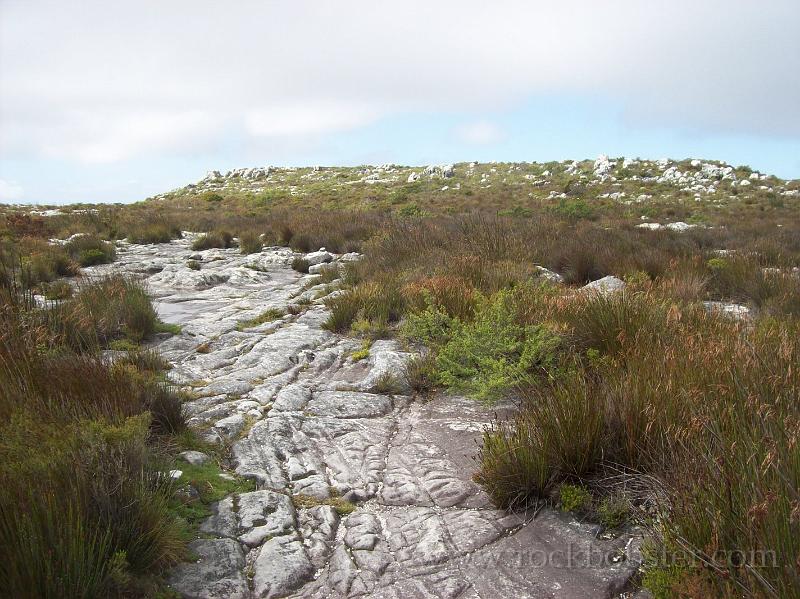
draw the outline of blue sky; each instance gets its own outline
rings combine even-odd
[[[424,164],[460,161],[540,161],[608,155],[718,159],[790,178],[800,178],[800,41],[794,30],[800,19],[800,3],[776,0],[760,4],[733,1],[609,2],[407,2],[402,5],[360,2],[192,1],[111,3],[89,0],[77,6],[46,0],[0,0],[0,201],[43,203],[134,201],[200,179],[207,170],[264,165]]]

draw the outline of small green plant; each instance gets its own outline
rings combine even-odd
[[[201,265],[199,261],[195,260],[189,260],[186,264],[187,268],[188,268],[192,270],[198,271],[201,269]]]
[[[237,325],[237,330],[242,331],[246,329],[251,328],[270,322],[277,320],[283,317],[285,314],[283,310],[275,308],[270,308],[253,318],[240,321]]]
[[[351,359],[355,362],[368,358],[370,354],[371,341],[367,340],[362,343],[361,348],[351,353]]]
[[[590,509],[592,501],[592,496],[588,489],[582,486],[569,484],[562,484],[559,488],[559,506],[561,510],[569,512],[582,512]]]
[[[396,376],[389,372],[385,372],[378,378],[373,387],[372,391],[378,394],[393,395],[403,393],[402,385]]]
[[[182,326],[178,324],[168,323],[158,320],[155,324],[154,332],[159,333],[168,333],[174,335],[179,335],[182,331]]]
[[[597,514],[600,521],[603,526],[608,529],[613,529],[623,525],[629,520],[631,511],[630,504],[624,497],[618,496],[610,496],[602,499],[597,508]]]

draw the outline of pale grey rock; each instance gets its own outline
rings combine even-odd
[[[589,283],[580,289],[583,291],[589,291],[604,294],[608,294],[621,291],[625,288],[625,282],[615,277],[610,275]]]
[[[188,450],[180,453],[179,458],[183,460],[189,464],[193,466],[201,466],[208,462],[211,459],[208,455],[202,452],[192,450]]]
[[[303,256],[310,266],[331,262],[333,260],[333,256],[330,252],[326,252],[324,248],[320,248],[320,250],[313,252],[308,253]]]
[[[536,266],[537,271],[539,276],[540,277],[551,283],[560,284],[564,282],[563,276],[559,274],[541,266]]]
[[[704,301],[703,304],[705,308],[709,313],[716,314],[736,320],[746,321],[750,319],[750,309],[746,306],[738,304],[715,301]]]
[[[294,536],[279,536],[266,541],[254,563],[253,591],[254,597],[263,598],[282,597],[300,586],[310,578],[314,571],[314,567],[310,560],[300,539]]]
[[[249,590],[243,571],[245,564],[244,554],[239,544],[231,539],[199,539],[190,543],[188,549],[199,557],[196,561],[178,565],[171,573],[168,579],[169,585],[187,599],[245,599],[249,597]]]

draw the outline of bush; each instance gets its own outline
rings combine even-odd
[[[129,229],[127,239],[130,243],[141,244],[152,244],[167,243],[174,239],[178,239],[182,237],[182,233],[179,227],[164,223],[144,223],[132,225]]]
[[[233,247],[233,237],[228,231],[217,231],[201,235],[194,240],[190,248],[195,251],[200,251],[215,248],[225,249]]]
[[[137,342],[151,336],[156,330],[157,316],[150,300],[143,287],[137,281],[120,276],[111,276],[80,287],[72,300],[52,308],[41,315],[56,333],[61,342],[78,351],[108,345],[111,341],[124,337]]]
[[[295,257],[292,261],[291,265],[292,269],[298,272],[306,274],[308,273],[310,265],[308,261],[301,257]]]
[[[559,505],[562,510],[571,512],[578,511],[585,511],[590,509],[592,501],[591,493],[585,487],[569,484],[562,484],[559,488]]]
[[[241,253],[246,255],[261,252],[262,248],[262,243],[260,235],[258,235],[252,232],[243,232],[239,238],[239,245]]]
[[[196,260],[189,260],[186,265],[189,269],[197,271],[201,269],[201,263]]]
[[[49,300],[61,300],[70,298],[73,294],[73,288],[68,281],[60,280],[43,285],[42,289],[44,297]]]
[[[384,327],[399,320],[403,313],[404,307],[402,296],[397,286],[390,283],[371,282],[358,285],[351,290],[330,299],[325,302],[331,313],[323,326],[327,329],[336,332],[347,332],[356,320],[362,320],[380,327]]]
[[[544,326],[524,326],[516,323],[510,295],[504,292],[500,292],[480,307],[473,322],[461,323],[453,327],[450,337],[437,351],[438,379],[445,385],[454,390],[464,392],[478,399],[491,401],[499,398],[502,393],[523,383],[537,371],[545,371],[554,364],[556,354],[560,346],[560,338]]]
[[[81,266],[91,266],[113,262],[116,253],[113,244],[104,241],[93,235],[80,235],[72,239],[64,245],[65,251],[75,260],[79,262]]]

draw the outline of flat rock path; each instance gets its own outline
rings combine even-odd
[[[163,320],[182,325],[182,332],[158,343],[157,347],[173,367],[168,376],[177,384],[191,388],[193,400],[184,404],[190,423],[208,439],[231,445],[231,470],[256,481],[257,490],[228,497],[213,506],[213,515],[201,525],[202,537],[190,543],[197,560],[176,567],[169,582],[182,596],[196,598],[312,597],[584,598],[627,596],[625,590],[639,563],[636,537],[604,538],[597,527],[557,512],[509,513],[494,509],[484,491],[471,480],[481,433],[496,412],[468,399],[448,395],[416,400],[403,385],[387,392],[387,375],[402,383],[404,364],[409,357],[394,340],[374,342],[367,359],[354,362],[351,356],[361,343],[322,329],[327,313],[321,299],[331,289],[289,268],[295,254],[283,247],[243,257],[235,249],[192,252],[189,237],[163,245],[120,245],[116,263],[86,270],[95,275],[122,272],[143,276]],[[304,310],[240,332],[236,324],[272,308],[283,310],[310,299]],[[356,504],[353,512],[341,516],[329,502],[335,496]],[[202,263],[199,271],[186,267],[191,256]],[[291,500],[296,495],[307,496],[303,503]]]

